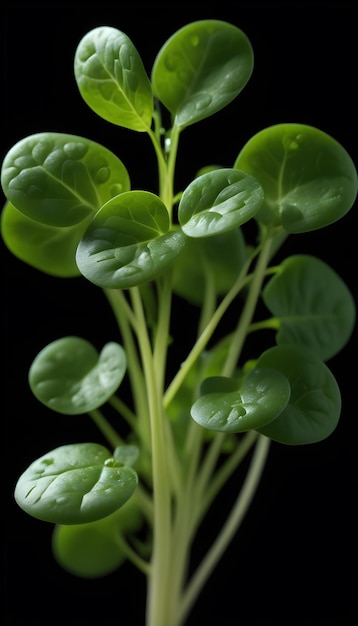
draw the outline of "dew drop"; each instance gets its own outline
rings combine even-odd
[[[119,184],[121,183],[117,183],[113,185],[112,185],[110,189],[110,193],[111,197],[118,195],[123,192],[123,185]]]
[[[171,53],[166,56],[164,62],[166,67],[170,72],[174,72],[177,68],[180,63],[181,58],[180,55]]]
[[[96,171],[94,178],[94,182],[98,184],[102,184],[106,182],[109,179],[110,175],[110,171],[108,167],[102,167]]]
[[[66,155],[70,158],[74,160],[79,160],[83,158],[87,152],[88,149],[85,143],[81,142],[69,142],[65,144],[63,149]]]
[[[196,104],[196,108],[197,110],[201,110],[206,108],[211,104],[212,100],[212,96],[208,94],[202,94],[202,95]]]
[[[190,38],[190,42],[193,47],[197,47],[199,45],[200,41],[200,39],[198,35],[194,35]]]

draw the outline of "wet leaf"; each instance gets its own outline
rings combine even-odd
[[[121,507],[132,495],[137,485],[138,480],[136,472],[132,468],[117,465],[109,452],[104,446],[93,443],[71,444],[54,449],[33,462],[18,479],[15,489],[15,500],[22,509],[34,517],[44,521],[62,524],[75,524],[91,522],[106,517]]]

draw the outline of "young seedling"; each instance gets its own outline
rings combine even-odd
[[[340,276],[317,256],[295,253],[277,265],[274,257],[289,235],[318,230],[344,217],[356,200],[357,176],[353,161],[342,145],[318,128],[297,123],[282,123],[262,129],[238,150],[234,163],[222,166],[207,164],[183,190],[175,190],[175,171],[181,133],[230,104],[243,90],[253,71],[253,49],[246,35],[238,27],[220,20],[193,21],[174,33],[158,52],[149,78],[135,46],[124,32],[104,25],[87,32],[75,51],[74,72],[80,95],[95,114],[114,125],[149,135],[158,167],[158,193],[131,188],[131,177],[122,160],[109,149],[85,137],[48,131],[24,137],[10,149],[3,161],[1,179],[6,200],[1,223],[3,242],[16,257],[50,276],[66,278],[82,276],[105,294],[118,326],[118,340],[105,344],[100,352],[84,337],[65,336],[43,347],[30,366],[29,385],[36,398],[50,410],[65,416],[90,415],[109,445],[86,441],[47,450],[20,475],[15,490],[15,501],[28,514],[54,525],[52,548],[55,559],[66,570],[77,577],[96,578],[115,572],[127,558],[147,577],[146,626],[183,626],[198,596],[239,527],[260,482],[271,440],[291,446],[313,444],[332,435],[341,413],[341,391],[326,362],[342,350],[351,337],[356,315],[353,297]],[[233,493],[233,508],[202,561],[189,568],[192,544],[210,507],[214,507],[218,494],[245,458],[251,458],[247,475],[238,493]],[[197,324],[196,339],[173,376],[170,360],[177,338],[171,334],[171,317],[183,299],[193,307]],[[247,359],[242,356],[249,335],[271,328],[273,346]],[[229,330],[225,314],[234,309],[237,321]],[[107,407],[119,414],[114,427],[106,415]],[[171,120],[168,129],[163,124],[164,114]],[[268,313],[258,315],[258,304]]]

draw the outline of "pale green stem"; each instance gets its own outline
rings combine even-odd
[[[123,445],[123,441],[119,435],[113,427],[109,423],[103,415],[97,408],[93,410],[88,412],[88,413],[96,425],[113,448]]]
[[[264,330],[269,329],[278,330],[280,327],[280,321],[277,317],[273,317],[271,318],[250,324],[248,328],[248,332],[254,332],[258,330]]]
[[[151,140],[156,154],[158,166],[159,176],[159,183],[160,195],[167,207],[166,201],[172,197],[172,194],[170,190],[170,182],[167,175],[167,165],[162,149],[161,145],[156,133],[155,133],[150,129],[148,129],[148,134]]]
[[[183,587],[187,573],[190,557],[190,548],[193,536],[191,532],[193,508],[193,486],[195,483],[193,480],[194,476],[189,476],[182,497],[178,500],[175,518],[174,529],[172,535],[171,560],[173,565],[171,569],[171,577],[169,582],[170,594],[170,612],[168,624],[175,626],[180,618],[180,611]]]
[[[170,543],[171,521],[171,499],[166,452],[166,441],[163,410],[161,402],[161,396],[152,352],[139,290],[135,286],[131,291],[134,312],[138,321],[138,340],[140,348],[145,376],[150,418],[152,450],[153,494],[154,506],[153,543],[152,564],[151,562],[152,574],[148,582],[147,619],[147,626],[167,626],[167,598],[163,591],[166,587],[170,570]],[[161,378],[161,373],[159,373],[159,381]]]
[[[202,463],[201,468],[196,477],[196,496],[195,500],[196,504],[196,509],[200,508],[201,504],[201,499],[206,487],[208,484],[213,474],[219,458],[226,435],[222,433],[215,434],[213,439]]]
[[[239,359],[241,350],[247,336],[248,328],[250,324],[256,308],[267,266],[269,261],[272,242],[272,238],[270,236],[264,243],[258,258],[256,266],[252,276],[247,297],[236,329],[232,337],[228,355],[222,373],[223,376],[231,376],[235,370]]]
[[[238,496],[230,514],[216,539],[208,551],[190,580],[184,593],[180,607],[180,618],[175,626],[180,626],[184,624],[186,618],[201,590],[236,533],[250,505],[258,486],[263,471],[269,448],[270,440],[260,435],[251,462],[244,484]]]
[[[132,412],[126,404],[118,397],[118,396],[114,395],[109,398],[108,403],[122,416],[135,432],[137,431],[136,415]]]
[[[108,299],[117,322],[124,344],[127,360],[127,365],[131,384],[132,394],[134,404],[139,423],[136,430],[141,436],[144,447],[147,447],[150,439],[149,426],[148,407],[143,374],[139,361],[136,347],[133,337],[131,327],[137,332],[137,321],[133,312],[122,292],[118,290],[112,290],[106,289],[104,292]]]
[[[169,139],[170,143],[168,155],[167,168],[167,184],[165,188],[161,190],[161,196],[169,211],[172,219],[172,210],[174,198],[174,194],[173,185],[175,170],[178,148],[180,134],[180,130],[174,125],[171,130]]]
[[[172,275],[170,270],[163,275],[162,280],[158,279],[158,310],[159,312],[154,343],[153,358],[154,366],[158,383],[158,392],[162,399],[164,389],[166,361],[167,357],[172,297],[171,279]],[[167,456],[172,485],[177,493],[181,491],[181,470],[171,427],[169,420],[165,419],[164,427],[166,428]]]
[[[148,493],[143,486],[139,483],[136,488],[135,494],[138,504],[146,519],[151,527],[153,524],[153,502],[151,494]]]
[[[121,551],[125,554],[126,558],[132,562],[134,566],[138,568],[141,572],[148,576],[150,575],[150,566],[148,562],[141,558],[138,554],[129,544],[126,540],[121,533],[117,533],[115,537],[116,542]]]
[[[230,477],[246,456],[259,436],[256,431],[249,431],[244,436],[239,443],[235,451],[226,460],[210,480],[203,490],[201,502],[200,518],[203,518],[205,513],[208,509],[221,489],[227,482]]]
[[[172,380],[167,389],[164,396],[164,406],[167,407],[173,399],[191,368],[206,346],[216,329],[221,319],[236,296],[248,281],[247,273],[251,260],[246,263],[237,280],[220,303],[210,321],[197,340],[189,354],[183,363],[180,369]]]

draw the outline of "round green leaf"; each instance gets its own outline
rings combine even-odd
[[[137,131],[148,131],[151,125],[153,110],[153,97],[151,85],[138,52],[130,39],[122,32],[114,28],[106,26],[100,26],[90,31],[83,37],[78,46],[75,54],[74,69],[76,81],[82,97],[89,107],[102,118],[114,124]]]
[[[155,94],[171,113],[176,127],[185,127],[212,115],[230,103],[242,90],[250,78],[253,68],[253,50],[247,37],[237,26],[218,20],[202,20],[188,24],[172,35],[160,50],[155,60],[152,71],[152,81]]]
[[[259,368],[271,368],[283,374],[288,378],[291,388],[291,396],[288,404],[279,416],[271,423],[257,429],[263,434],[275,441],[286,444],[295,445],[308,444],[318,442],[328,437],[335,429],[339,420],[341,408],[341,396],[337,382],[332,373],[321,359],[309,349],[301,346],[284,345],[271,348],[262,354],[255,365]]]
[[[13,146],[4,158],[1,174],[1,181],[5,195],[12,204],[29,218],[49,226],[69,227],[78,224],[92,215],[106,202],[114,196],[130,189],[130,181],[127,170],[121,161],[109,150],[97,143],[82,137],[67,134],[46,132],[28,136]]]
[[[55,525],[52,537],[52,550],[57,563],[70,574],[83,578],[91,579],[103,577],[117,570],[126,558],[124,553],[113,535],[112,525],[107,518],[86,524],[66,525]]]
[[[106,448],[101,445],[93,443],[64,445],[49,452],[32,463],[18,479],[14,494],[17,504],[26,512],[36,518],[49,522],[61,524],[77,524],[90,522],[103,518],[117,510],[131,497],[138,483],[137,473],[130,467],[118,466]]]
[[[60,413],[69,415],[82,414],[95,409],[102,405],[114,394],[121,382],[126,370],[126,358],[124,350],[119,344],[112,342],[107,343],[99,354],[93,345],[81,338],[73,336],[59,339],[46,346],[33,361],[29,371],[29,383],[32,391],[39,401],[53,410]]]
[[[245,223],[255,215],[263,203],[263,191],[259,182],[252,176],[244,172],[227,168],[223,168],[200,176],[192,181],[184,191],[178,207],[178,218],[184,233],[190,237],[208,237],[231,230]]]
[[[75,259],[78,244],[92,217],[89,217],[78,224],[68,227],[47,226],[29,218],[15,208],[11,203],[7,202],[4,207],[1,216],[1,234],[4,242],[9,250],[19,259],[33,267],[49,275],[60,277],[75,277],[80,275]]]
[[[158,196],[146,191],[130,191],[114,198],[103,206],[94,217],[78,247],[77,254],[77,264],[82,274],[89,280],[100,287],[124,289],[138,285],[153,278],[163,269],[175,259],[184,244],[184,234],[179,230],[170,230],[169,214],[164,204]]]
[[[117,536],[135,532],[141,528],[143,522],[141,513],[136,502],[134,493],[132,497],[121,506],[118,510],[102,519],[89,523],[69,525],[56,525],[52,535],[52,549],[56,560],[60,566],[73,575],[83,578],[97,578],[105,576],[116,570],[126,559]]]
[[[295,255],[288,258],[281,264],[277,273],[269,280],[263,291],[263,299],[268,309],[279,319],[279,329],[276,335],[277,345],[292,344],[302,345],[312,349],[324,362],[332,357],[342,349],[348,341],[354,328],[356,313],[354,300],[351,292],[336,272],[320,259],[307,255]]]
[[[286,377],[277,371],[262,367],[256,367],[246,376],[241,378],[211,377],[204,380],[201,389],[201,395],[191,408],[191,415],[198,424],[208,429],[224,432],[243,432],[251,429],[255,429],[274,420],[287,405],[290,395],[290,386]]]
[[[237,228],[230,231],[206,238],[195,238],[187,237],[183,248],[175,261],[173,272],[173,291],[190,302],[198,306],[203,304],[208,281],[214,284],[215,292],[218,296],[226,293],[238,277],[246,258],[245,242],[241,230]]]
[[[279,124],[264,129],[249,140],[236,159],[234,167],[249,173],[259,180],[264,190],[265,202],[257,217],[261,221],[283,226],[288,233],[303,233],[324,227],[336,221],[345,215],[353,205],[357,194],[357,174],[355,166],[351,158],[344,148],[333,138],[317,128],[300,124]]]

